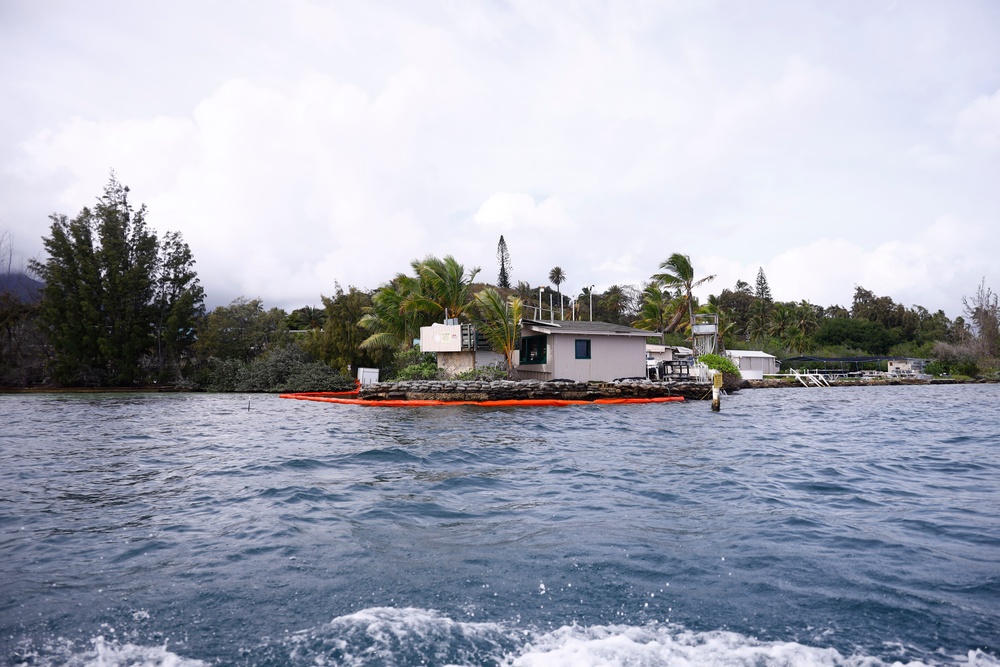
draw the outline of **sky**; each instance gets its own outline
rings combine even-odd
[[[192,250],[210,308],[242,296],[287,309],[318,304],[339,285],[373,289],[427,255],[453,256],[487,283],[497,281],[496,243],[503,234],[510,253],[513,280],[542,286],[555,265],[565,272],[564,294],[646,281],[673,252],[690,256],[698,277],[717,277],[695,293],[703,297],[765,272],[774,298],[849,307],[856,287],[956,317],[981,280],[1000,290],[1000,6],[995,0],[685,1],[387,0],[335,1],[177,0],[167,3],[96,0],[0,0],[0,232],[7,233],[20,257],[45,259],[42,243],[54,212],[72,217],[98,199],[112,171],[148,209],[147,222],[160,233],[179,230]]]

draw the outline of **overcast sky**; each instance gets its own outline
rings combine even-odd
[[[674,251],[690,255],[698,275],[718,274],[701,296],[754,279],[763,266],[775,299],[850,306],[855,286],[956,317],[982,278],[1000,290],[1000,2],[986,1],[698,2],[379,1],[331,2],[0,0],[0,231],[9,231],[22,257],[41,257],[50,213],[76,214],[100,195],[111,169],[149,209],[149,222],[159,231],[179,230],[191,247],[211,306],[243,296],[288,309],[317,304],[336,284],[374,288],[425,255],[450,255],[495,282],[497,241],[503,233],[513,262],[512,278],[538,286],[558,264],[568,277],[562,292],[647,280]]]

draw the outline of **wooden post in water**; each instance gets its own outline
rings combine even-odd
[[[712,411],[717,412],[721,411],[720,396],[723,380],[723,375],[721,371],[716,370],[713,377],[712,402]]]

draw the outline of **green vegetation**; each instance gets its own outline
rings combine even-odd
[[[162,243],[146,224],[146,206],[134,209],[128,200],[129,190],[112,177],[93,210],[85,207],[74,220],[62,215],[51,215],[50,235],[42,239],[50,258],[44,263],[33,261],[31,267],[44,283],[38,316],[53,354],[49,368],[58,384],[89,386],[129,385],[153,375],[166,379],[181,376],[190,360],[189,352],[195,340],[194,325],[201,314],[204,295],[194,271],[192,254],[177,233],[168,233]]]
[[[492,288],[485,288],[476,295],[476,305],[479,317],[479,330],[489,342],[492,349],[504,355],[507,369],[514,369],[513,356],[519,345],[520,325],[523,315],[523,301],[514,295],[504,300],[499,292]]]
[[[440,378],[434,357],[412,348],[421,327],[449,318],[473,324],[505,361],[504,368],[478,368],[461,376],[472,380],[507,377],[520,346],[521,318],[591,319],[649,329],[650,339],[669,345],[691,346],[691,323],[699,312],[718,316],[721,349],[758,348],[783,359],[805,354],[817,356],[902,356],[934,359],[926,370],[941,375],[1000,378],[1000,309],[997,296],[983,281],[973,295],[962,300],[963,313],[954,320],[916,305],[909,308],[857,286],[851,307],[775,301],[762,268],[753,286],[742,280],[699,303],[692,292],[715,277],[698,277],[689,256],[673,252],[642,287],[614,284],[600,293],[587,286],[575,297],[561,294],[568,277],[558,265],[547,274],[548,284],[536,288],[521,280],[511,289],[509,252],[502,236],[496,252],[500,268],[496,287],[474,282],[480,269],[468,269],[451,256],[413,260],[410,274],[400,273],[374,291],[336,285],[331,296],[321,295],[322,307],[304,306],[289,313],[243,296],[206,314],[193,254],[179,234],[171,231],[160,237],[146,224],[147,209],[130,204],[129,190],[112,177],[93,208],[85,208],[73,219],[54,214],[44,243],[49,259],[29,263],[27,276],[13,270],[9,236],[0,234],[0,384],[11,386],[131,386],[159,384],[224,391],[346,390],[359,367],[379,368],[383,379]],[[722,356],[702,355],[702,360],[738,381],[738,370]]]

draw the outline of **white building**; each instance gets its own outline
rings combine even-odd
[[[778,370],[778,362],[775,356],[762,351],[744,350],[727,350],[726,354],[740,370],[742,377],[747,380],[762,379],[765,374],[776,374]]]

